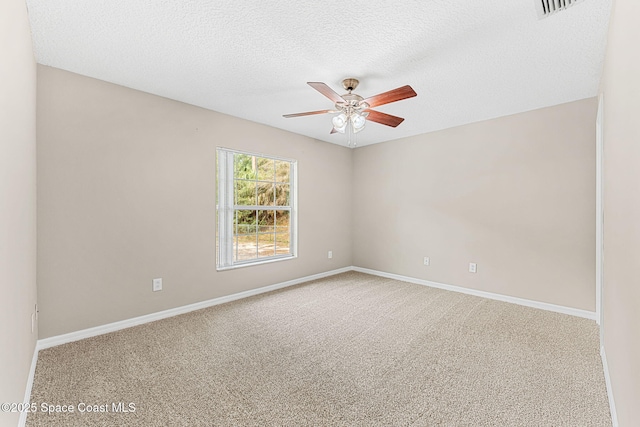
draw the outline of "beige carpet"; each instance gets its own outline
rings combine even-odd
[[[357,273],[344,274],[42,351],[39,356],[31,400],[38,405],[74,405],[75,413],[29,414],[27,426],[611,426],[595,322],[582,319]],[[79,403],[108,407],[109,413],[78,412]],[[113,412],[112,403],[135,404],[135,412]]]

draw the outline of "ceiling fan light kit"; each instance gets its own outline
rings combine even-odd
[[[287,118],[329,113],[338,113],[332,120],[333,127],[330,133],[349,133],[347,145],[355,147],[356,143],[351,141],[351,133],[356,134],[364,129],[367,120],[396,128],[404,119],[374,110],[370,108],[417,96],[416,92],[408,85],[370,97],[366,99],[352,92],[357,88],[359,81],[353,77],[342,80],[342,86],[348,92],[343,95],[339,95],[323,82],[308,82],[309,85],[334,102],[335,110],[323,110],[283,115]]]
[[[348,120],[347,116],[343,113],[341,113],[338,115],[333,117],[332,121],[333,125],[333,128],[337,131],[341,133],[344,133],[347,125],[348,124]]]

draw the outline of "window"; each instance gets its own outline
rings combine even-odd
[[[217,176],[218,180],[217,195],[217,270],[291,258],[296,256],[296,162],[292,160],[217,148]]]

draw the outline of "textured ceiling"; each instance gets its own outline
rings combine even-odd
[[[419,96],[376,108],[407,119],[395,129],[371,122],[357,137],[359,146],[390,140],[590,97],[597,94],[604,56],[611,0],[588,0],[539,21],[533,0],[417,0],[400,2],[331,0],[319,2],[286,1],[126,0],[95,1],[79,0],[27,0],[37,63],[44,64],[338,144],[346,143],[346,135],[331,134],[331,116],[323,115],[283,119],[282,114],[333,108],[330,101],[305,83],[320,80],[342,94],[341,79],[354,76],[362,82],[355,92],[365,97],[409,84]]]

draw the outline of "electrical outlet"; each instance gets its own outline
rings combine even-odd
[[[477,271],[477,264],[475,263],[469,263],[469,272],[472,273],[476,273]]]
[[[424,257],[423,260],[423,265],[425,266],[429,266],[430,264],[430,258],[428,257]]]
[[[152,289],[154,292],[163,290],[162,289],[162,278],[155,278],[157,279],[153,279],[152,288]]]
[[[332,259],[333,256],[332,251],[328,251],[328,259]]]

